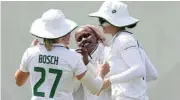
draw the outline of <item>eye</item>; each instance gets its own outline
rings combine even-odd
[[[85,34],[84,37],[85,38],[89,37],[91,35],[89,34]]]
[[[82,40],[82,37],[78,37],[76,41],[79,42]]]

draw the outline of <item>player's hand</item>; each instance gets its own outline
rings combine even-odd
[[[31,44],[30,47],[32,46],[36,46],[39,42],[39,40],[38,39],[34,39]]]
[[[104,76],[110,71],[110,67],[108,63],[107,62],[103,64],[100,64],[99,67],[99,73]]]
[[[83,61],[86,66],[89,62],[88,57],[88,52],[86,48],[78,48],[80,49],[76,49],[76,52],[81,54],[83,57]]]
[[[103,86],[100,91],[97,95],[98,96],[99,96],[101,92],[105,89],[109,88],[111,84],[110,80],[107,78],[103,80],[105,81],[104,82]]]
[[[103,90],[110,87],[111,83],[111,82],[107,77],[105,80],[104,78],[104,83],[102,89]]]

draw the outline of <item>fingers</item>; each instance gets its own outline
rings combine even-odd
[[[39,42],[39,40],[38,39],[34,39],[31,44],[30,46],[36,46]]]
[[[105,61],[102,63],[108,65],[110,64],[106,61]]]
[[[110,67],[108,63],[104,64],[102,64],[99,66],[100,72],[101,73],[105,76],[110,70]]]
[[[81,48],[75,49],[78,50],[87,51],[87,49],[83,47],[79,47]]]
[[[109,79],[105,79],[104,82],[103,89],[109,88],[111,84],[110,80]]]
[[[103,65],[103,67],[105,67],[109,69],[110,67],[109,63],[107,62],[106,61]]]
[[[34,45],[37,45],[39,42],[39,40],[37,39],[34,40]]]
[[[82,53],[82,51],[83,50],[79,49],[74,50],[78,53]]]
[[[110,68],[109,64],[105,64],[102,66],[109,69]]]
[[[103,69],[109,69],[110,67],[109,63],[105,62],[107,63],[101,64],[100,63],[100,67]]]
[[[103,86],[100,91],[97,95],[98,97],[102,91],[110,87],[111,83],[109,79],[107,77],[105,80],[104,78],[104,82]]]
[[[75,50],[76,52],[81,53],[87,53],[87,49],[85,48],[79,48]]]

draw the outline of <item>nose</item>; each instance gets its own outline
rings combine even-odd
[[[85,41],[87,39],[83,37],[82,40],[83,41]]]

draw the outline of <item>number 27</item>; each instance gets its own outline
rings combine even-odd
[[[46,76],[46,72],[44,68],[40,67],[34,67],[34,71],[37,72],[41,72],[41,77],[39,81],[34,85],[33,92],[34,96],[38,96],[43,97],[45,96],[45,93],[43,92],[39,92],[37,91],[38,89],[42,84],[45,80]],[[56,77],[54,83],[51,90],[49,98],[53,98],[56,90],[59,83],[59,81],[62,75],[62,70],[55,69],[49,68],[49,73],[56,74],[58,75]]]

